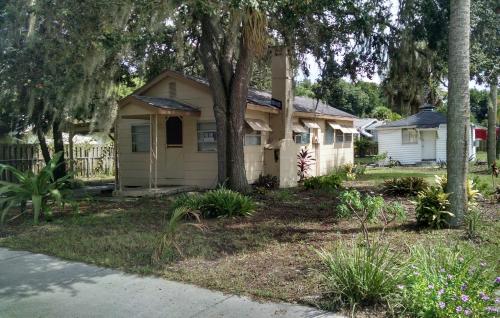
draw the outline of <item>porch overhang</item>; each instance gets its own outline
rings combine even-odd
[[[149,119],[152,114],[156,115],[173,116],[200,116],[201,114],[200,110],[192,106],[171,99],[136,95],[131,95],[119,101],[119,107],[121,108],[129,104],[135,104],[144,107],[146,111],[144,113],[134,114],[122,115],[119,117],[126,119]]]

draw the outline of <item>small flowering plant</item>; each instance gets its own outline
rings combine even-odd
[[[422,246],[412,249],[412,260],[407,269],[405,283],[398,286],[399,294],[403,309],[413,316],[422,317],[497,317],[499,312],[500,300],[495,297],[495,290],[500,289],[500,277],[495,278],[489,270],[487,264],[481,261],[476,262],[472,256],[461,256],[458,251],[442,248],[432,251],[425,250]]]

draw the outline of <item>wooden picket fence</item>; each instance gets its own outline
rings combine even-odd
[[[114,174],[114,149],[113,145],[84,145],[73,145],[73,167],[75,176],[79,178],[89,178],[106,175],[111,176]],[[41,170],[45,165],[39,145],[35,144],[0,144],[0,163],[13,166],[22,171],[27,171],[31,170],[35,173]],[[0,175],[0,180],[9,181],[13,181],[13,177],[10,172],[3,171]],[[70,156],[69,145],[65,145],[65,158],[69,161]],[[67,168],[70,168],[69,162]]]

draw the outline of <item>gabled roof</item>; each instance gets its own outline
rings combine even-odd
[[[434,111],[429,110],[425,110],[418,113],[403,119],[396,121],[388,123],[385,125],[378,127],[378,129],[405,127],[428,128],[435,128],[439,127],[439,125],[448,123],[447,122],[446,116],[441,113]]]
[[[346,112],[342,111],[322,102],[311,98],[299,96],[295,96],[293,105],[296,112],[300,112],[316,114],[352,118],[356,118],[355,116]],[[159,75],[149,82],[134,92],[131,96],[147,97],[143,95],[147,90],[166,77],[171,76],[175,78],[188,80],[200,86],[200,87],[209,88],[209,84],[207,80],[202,78],[186,75],[179,72],[167,70]],[[271,103],[272,97],[271,93],[250,88],[248,93],[247,100],[249,103],[270,108],[274,110],[278,109]],[[156,103],[166,105],[163,107],[170,107],[166,103],[158,102]],[[190,107],[192,106],[184,105]]]

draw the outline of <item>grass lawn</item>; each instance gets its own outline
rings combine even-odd
[[[244,294],[259,298],[303,303],[321,306],[325,289],[319,273],[320,265],[316,249],[332,249],[338,240],[353,240],[361,234],[355,221],[338,219],[335,215],[335,194],[293,189],[270,192],[256,199],[259,206],[255,214],[248,218],[203,220],[207,228],[204,232],[186,223],[179,241],[182,255],[176,255],[173,251],[161,264],[153,265],[150,259],[166,221],[170,199],[107,199],[82,201],[80,214],[63,213],[57,214],[52,222],[45,222],[38,226],[33,226],[28,218],[19,218],[0,229],[0,246],[43,253],[141,274],[150,274],[236,294]],[[463,230],[420,230],[415,227],[414,204],[407,198],[385,197],[391,201],[401,201],[408,211],[410,217],[405,223],[391,225],[386,231],[385,235],[392,249],[400,253],[403,259],[408,251],[408,244],[460,244],[467,245],[484,254],[485,258],[499,270],[498,254],[500,239],[499,205],[486,202],[481,203],[486,225],[482,231],[482,240],[472,242],[465,239]],[[369,170],[361,180],[347,183],[361,190],[379,192],[379,183],[385,178],[407,175],[423,176],[430,179],[440,170],[407,168],[377,169]],[[372,236],[380,232],[379,227],[371,225]]]

